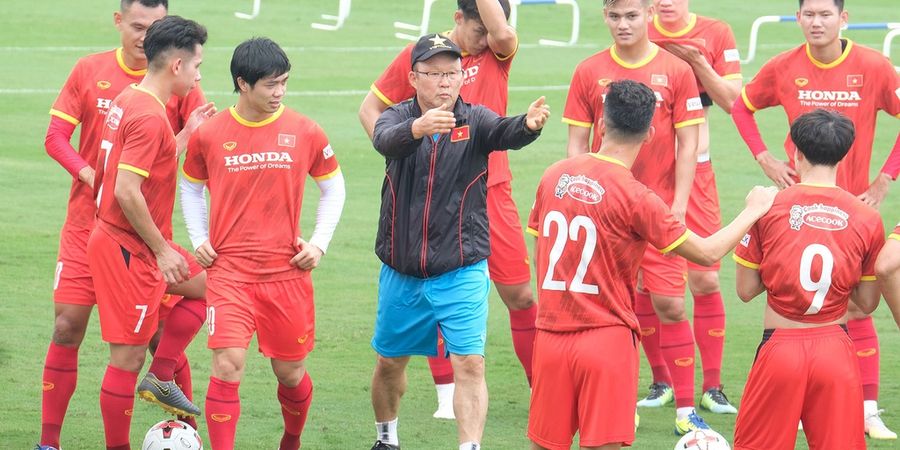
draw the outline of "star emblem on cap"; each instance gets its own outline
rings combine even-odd
[[[445,38],[441,38],[440,35],[436,34],[433,38],[429,38],[429,40],[433,42],[433,46],[430,48],[443,47],[448,47],[446,43],[447,39]]]

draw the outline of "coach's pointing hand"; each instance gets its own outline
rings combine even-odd
[[[420,117],[412,122],[412,133],[415,139],[419,139],[425,136],[429,136],[438,133],[440,134],[449,133],[456,124],[456,121],[450,106],[442,103],[439,107],[428,110]]]
[[[541,96],[529,106],[528,113],[527,111],[525,124],[529,131],[536,132],[542,129],[550,115],[549,106],[545,102],[545,97]]]

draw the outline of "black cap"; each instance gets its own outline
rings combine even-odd
[[[415,63],[429,59],[435,55],[446,52],[461,58],[461,51],[459,47],[444,35],[438,34],[430,34],[421,37],[417,42],[411,52],[411,66],[415,66]]]

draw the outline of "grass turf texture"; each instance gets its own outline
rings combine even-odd
[[[303,438],[304,448],[369,448],[375,435],[368,388],[375,356],[369,345],[374,319],[378,262],[373,253],[383,162],[370,146],[355,114],[365,91],[405,43],[393,38],[393,20],[416,22],[421,15],[420,0],[354,2],[352,14],[340,32],[322,32],[308,27],[322,13],[335,13],[338,1],[263,0],[261,15],[251,22],[235,19],[233,11],[249,11],[251,0],[173,1],[169,10],[207,25],[210,38],[203,58],[203,87],[221,110],[234,103],[228,66],[233,47],[247,37],[265,35],[284,46],[294,65],[286,104],[317,120],[328,133],[343,168],[348,194],[344,215],[327,256],[315,273],[319,342],[307,362],[316,390]],[[0,109],[5,120],[0,121],[0,196],[3,212],[0,216],[0,283],[6,295],[0,306],[0,434],[4,449],[29,449],[39,438],[41,371],[53,323],[52,282],[59,229],[64,219],[70,177],[44,153],[42,144],[50,105],[78,57],[117,46],[119,38],[111,22],[115,0],[48,0],[9,10],[0,19]],[[542,169],[564,156],[567,127],[559,123],[571,74],[577,62],[611,44],[598,1],[582,1],[582,32],[578,46],[569,48],[533,47],[540,37],[562,38],[568,34],[569,16],[565,8],[530,6],[519,9],[520,50],[510,75],[510,113],[520,113],[537,97],[545,94],[554,114],[539,141],[523,151],[510,154],[515,198],[524,222]],[[491,399],[483,447],[507,450],[526,448],[528,388],[510,342],[507,313],[497,295],[492,292],[487,355],[487,376]],[[63,446],[68,449],[103,448],[103,433],[98,404],[99,386],[108,356],[106,345],[100,341],[96,312],[80,352],[79,381],[63,430]],[[282,425],[270,364],[251,351],[241,389],[242,409],[236,448],[273,448],[279,441]],[[720,278],[729,313],[723,377],[729,397],[737,405],[761,332],[763,298],[744,306],[734,294],[732,261],[726,260]],[[729,118],[715,107],[711,112],[712,146],[725,221],[736,215],[750,186],[769,183],[740,140]],[[453,448],[457,439],[454,422],[431,419],[436,401],[425,358],[413,358],[408,370],[409,388],[401,408],[400,435],[404,449]],[[900,429],[900,337],[884,305],[875,314],[882,349],[880,402],[887,425]],[[693,0],[692,11],[729,21],[744,54],[751,23],[756,16],[792,14],[795,1],[758,0],[753,2]],[[674,409],[640,409],[642,418],[635,448],[668,449],[678,440],[672,434]],[[764,27],[757,59],[742,70],[747,82],[766,59],[803,41],[794,23]],[[196,401],[202,407],[211,358],[203,331],[190,348]],[[769,146],[778,156],[787,125],[782,111],[775,109],[756,114]],[[859,0],[848,3],[853,22],[897,20],[883,0]],[[157,408],[136,400],[131,440],[137,448],[149,426],[166,416]],[[877,172],[895,138],[898,123],[881,113],[872,166]],[[450,29],[453,2],[435,3],[431,30]],[[900,193],[895,186],[881,210],[890,229],[900,217]],[[313,229],[317,190],[309,184],[302,223],[307,234]],[[731,441],[735,417],[704,414],[706,421]],[[884,31],[853,31],[846,34],[860,43],[880,48]],[[179,209],[175,215],[175,240],[188,244]],[[648,366],[642,360],[640,392],[650,383]],[[870,448],[893,448],[893,444],[868,440]],[[797,448],[807,448],[801,434]],[[703,374],[697,366],[697,386]]]

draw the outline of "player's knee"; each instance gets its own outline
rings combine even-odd
[[[290,388],[297,387],[295,386],[299,385],[305,373],[305,370],[298,368],[291,370],[275,370],[275,375],[277,379],[280,384]]]
[[[693,295],[709,295],[720,291],[719,277],[717,271],[690,271],[688,278],[689,286],[690,290]]]
[[[496,284],[497,290],[502,300],[509,310],[523,310],[531,308],[535,305],[534,297],[529,282],[516,285],[506,285]]]
[[[484,379],[484,358],[479,355],[467,355],[461,356],[455,355],[451,355],[451,360],[453,364],[454,374],[454,379],[456,383],[475,382]]]
[[[213,363],[213,374],[215,377],[225,381],[233,382],[240,381],[244,370],[244,362],[233,358],[221,357],[215,357]]]
[[[376,376],[380,376],[386,378],[393,378],[402,377],[408,358],[395,358],[385,357],[378,354],[375,371]]]
[[[653,298],[653,305],[660,319],[664,322],[677,322],[686,320],[685,305],[684,298],[665,297],[663,298]]]
[[[76,347],[80,346],[85,334],[87,326],[87,321],[83,320],[79,317],[74,317],[64,314],[60,314],[55,318],[54,329],[52,339],[54,343],[58,345]]]

